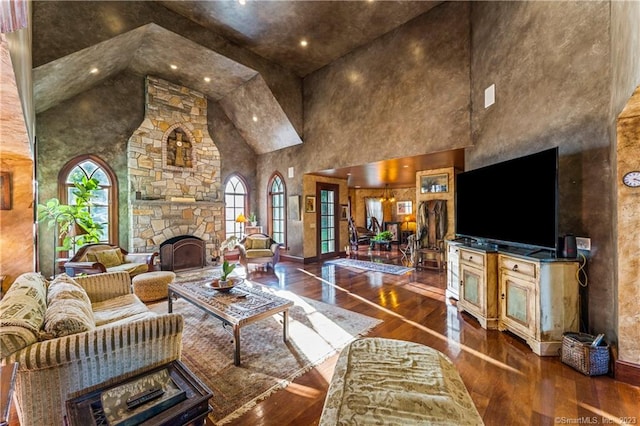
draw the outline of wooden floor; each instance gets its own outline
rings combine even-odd
[[[446,272],[422,270],[399,276],[326,265],[322,263],[306,264],[282,262],[276,266],[276,273],[250,270],[249,279],[384,320],[368,335],[413,341],[433,347],[448,355],[456,366],[486,425],[616,424],[626,417],[628,424],[638,424],[640,420],[640,388],[619,382],[607,376],[587,377],[560,362],[559,357],[538,357],[518,338],[506,332],[483,330],[472,317],[460,313],[444,296]],[[336,360],[334,357],[296,380],[285,389],[277,392],[254,407],[251,411],[229,424],[234,425],[317,425]],[[397,251],[389,252],[374,251],[371,257],[366,249],[358,251],[360,259],[396,263],[400,261]]]

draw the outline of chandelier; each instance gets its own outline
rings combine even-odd
[[[383,194],[380,198],[380,202],[384,203],[385,202],[395,202],[395,197],[394,193],[389,190],[389,185],[387,184],[386,183],[385,188]]]

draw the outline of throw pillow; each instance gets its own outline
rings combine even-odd
[[[49,287],[47,297],[47,307],[44,324],[45,338],[54,337],[58,337],[87,331],[95,329],[95,322],[90,300],[85,290],[72,278],[64,274],[56,277]]]
[[[245,249],[247,249],[248,250],[253,248],[252,241],[252,239],[250,238],[246,238],[246,239],[243,245],[244,245]]]
[[[35,272],[22,274],[16,279],[0,302],[0,358],[4,358],[13,353],[34,343],[38,340],[40,330],[44,322],[46,303],[47,282],[41,274]]]
[[[95,254],[98,262],[102,263],[107,268],[115,266],[122,264],[122,259],[120,255],[120,249],[110,249],[106,250],[96,251]]]
[[[256,238],[254,239],[253,240],[253,249],[266,249],[270,248],[270,239],[266,238]]]

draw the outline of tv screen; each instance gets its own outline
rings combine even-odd
[[[489,243],[522,245],[542,248],[555,249],[557,241],[558,169],[558,149],[554,148],[537,153],[458,174],[456,180],[456,235],[483,240]]]

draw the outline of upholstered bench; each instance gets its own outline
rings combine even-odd
[[[167,298],[168,294],[168,286],[176,277],[175,273],[170,271],[154,271],[137,275],[132,278],[132,285],[134,294],[143,302],[151,302]]]
[[[412,342],[379,338],[364,338],[355,341],[345,348],[339,356],[326,398],[320,421],[320,426],[332,426],[344,424],[364,425],[371,424],[398,425],[423,425],[427,424],[450,425],[483,425],[482,420],[456,368],[444,354],[432,348]]]

